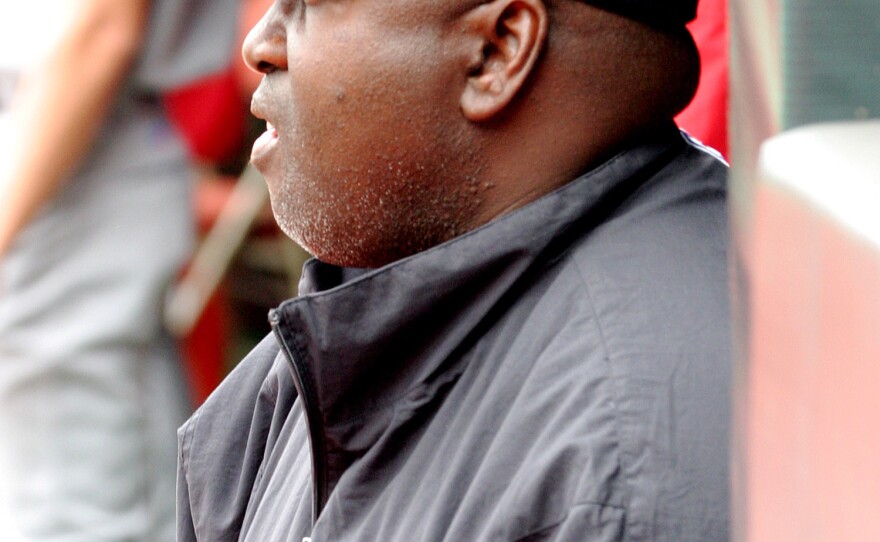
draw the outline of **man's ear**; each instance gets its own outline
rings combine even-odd
[[[474,42],[475,46],[481,45],[481,50],[473,52],[474,61],[470,67],[467,83],[461,97],[460,105],[465,117],[474,122],[486,121],[496,115],[511,103],[525,83],[536,64],[546,40],[550,18],[543,0],[492,0],[470,12],[470,29],[476,32],[479,39]]]

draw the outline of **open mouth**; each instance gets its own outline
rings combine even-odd
[[[278,131],[271,123],[267,122],[265,131],[254,143],[251,155],[251,162],[259,169],[266,165],[268,158],[278,141]]]

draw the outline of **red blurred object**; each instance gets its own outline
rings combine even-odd
[[[230,325],[227,297],[221,288],[212,296],[191,332],[182,341],[184,364],[194,405],[199,406],[220,383],[225,376],[224,364],[227,354]]]
[[[212,163],[222,163],[234,157],[241,149],[245,139],[247,109],[240,94],[235,70],[231,64],[229,69],[224,72],[200,79],[188,85],[169,91],[163,95],[163,104],[170,119],[182,134],[193,157],[201,161]]]
[[[703,143],[718,150],[726,159],[728,155],[728,133],[729,78],[728,77],[729,55],[727,13],[727,0],[700,0],[697,17],[688,27],[694,37],[700,53],[702,70],[699,87],[694,99],[688,107],[675,118],[679,126]]]

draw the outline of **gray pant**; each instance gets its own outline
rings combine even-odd
[[[0,540],[55,541],[174,541],[174,491],[176,467],[176,429],[190,413],[188,394],[174,346],[163,330],[160,316],[164,289],[192,247],[187,165],[182,152],[173,160],[165,143],[162,163],[147,166],[142,157],[121,160],[119,152],[148,153],[162,127],[150,121],[137,130],[118,133],[102,142],[107,159],[93,158],[88,166],[21,236],[0,268]]]

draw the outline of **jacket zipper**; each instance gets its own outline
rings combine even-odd
[[[312,525],[314,526],[326,499],[326,479],[325,458],[322,422],[317,407],[317,402],[311,382],[307,376],[307,369],[301,366],[290,347],[291,339],[281,322],[282,318],[279,309],[271,309],[269,315],[269,322],[278,341],[285,357],[293,369],[294,383],[301,402],[309,435],[312,464],[312,498]]]

